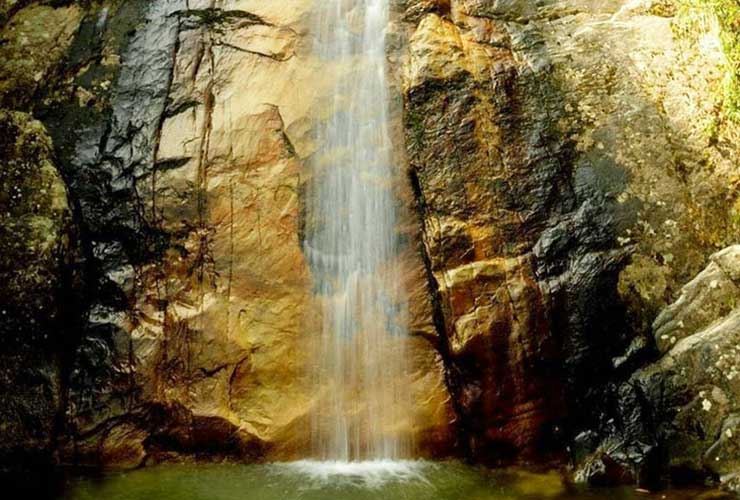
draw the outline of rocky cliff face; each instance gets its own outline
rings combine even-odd
[[[453,0],[406,2],[403,17],[409,52],[403,63],[407,146],[412,180],[416,188],[430,282],[450,373],[450,386],[461,421],[461,433],[472,454],[483,460],[542,457],[544,453],[569,448],[575,460],[596,449],[601,437],[620,435],[620,458],[629,463],[614,480],[640,479],[631,474],[661,475],[652,466],[676,455],[681,441],[670,445],[651,428],[641,440],[633,436],[642,416],[625,415],[624,385],[634,370],[657,356],[651,324],[659,311],[678,296],[680,287],[703,267],[710,253],[738,240],[737,129],[723,103],[723,83],[729,70],[717,25],[710,22],[699,29],[682,2],[482,2]],[[640,405],[657,418],[680,401],[651,394]],[[657,349],[681,337],[664,334],[658,320]],[[706,439],[712,442],[719,438],[719,427],[709,430]],[[691,368],[698,373],[707,368],[705,359]],[[705,469],[695,461],[689,468],[699,474]],[[659,373],[653,377],[653,387],[667,375]],[[594,482],[604,478],[594,471]]]
[[[77,265],[84,269],[85,282],[73,292],[84,295],[77,344],[67,361],[66,428],[60,435],[61,461],[127,467],[180,455],[214,455],[276,460],[298,457],[307,450],[310,414],[320,392],[308,377],[312,338],[320,322],[311,292],[312,280],[302,251],[303,191],[308,176],[304,163],[315,150],[310,133],[311,121],[322,114],[332,79],[348,69],[344,60],[330,67],[313,56],[308,28],[312,2],[193,2],[173,1],[110,3],[55,8],[33,5],[19,10],[7,21],[6,32],[18,63],[34,66],[26,72],[9,66],[4,104],[9,107],[31,106],[45,120],[57,147],[61,170],[75,203],[84,254]],[[450,446],[449,422],[452,418],[433,329],[421,258],[414,250],[417,239],[408,209],[406,265],[411,313],[413,372],[409,377],[418,425],[408,429],[423,454],[444,453]],[[53,42],[41,33],[27,48],[26,18],[67,26],[60,34],[59,59],[44,63],[42,53]],[[55,86],[30,88],[22,78],[36,70],[35,82],[54,75]]]
[[[619,389],[621,417],[625,425],[602,443],[597,453],[587,461],[582,473],[593,474],[592,478],[609,479],[609,474],[636,466],[630,461],[641,456],[640,448],[649,447],[651,452],[660,454],[675,477],[685,480],[701,478],[703,472],[709,472],[737,489],[738,457],[738,406],[740,402],[740,385],[737,381],[740,360],[739,353],[740,317],[738,280],[740,268],[740,247],[735,245],[713,255],[708,266],[683,288],[677,300],[662,311],[653,325],[654,340],[660,352],[658,360],[634,373]]]
[[[715,253],[740,240],[737,129],[728,99],[728,26],[694,14],[702,2],[599,0],[396,0],[389,36],[398,160],[397,190],[403,218],[405,284],[409,294],[416,426],[409,430],[423,455],[458,453],[486,462],[573,460],[587,481],[647,481],[678,471],[729,477],[736,473],[737,382],[732,378],[736,284],[732,249]],[[12,321],[4,323],[3,338],[17,339],[2,361],[3,393],[13,398],[3,431],[21,437],[2,446],[7,457],[24,447],[70,462],[124,467],[190,455],[283,459],[299,456],[308,439],[306,421],[317,398],[306,376],[315,317],[310,274],[303,253],[305,163],[316,149],[311,132],[312,120],[325,114],[330,82],[349,70],[343,60],[329,66],[311,54],[311,1],[159,1],[0,2],[0,104],[18,112],[1,114],[3,126],[2,242],[15,245],[1,266]]]

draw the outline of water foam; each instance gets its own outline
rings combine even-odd
[[[390,482],[420,482],[427,483],[424,472],[435,465],[428,462],[416,460],[374,460],[350,462],[340,461],[327,461],[301,460],[293,462],[275,465],[290,473],[297,473],[306,477],[311,481],[320,485],[330,484],[344,484],[351,483],[366,487],[375,488]]]

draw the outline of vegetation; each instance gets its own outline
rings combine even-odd
[[[698,28],[712,28],[715,24],[719,29],[719,34],[727,63],[727,73],[724,84],[723,109],[727,118],[740,124],[740,0],[675,0],[678,4],[678,30],[684,32]]]

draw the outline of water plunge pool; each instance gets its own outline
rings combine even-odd
[[[536,473],[519,470],[490,470],[454,462],[394,461],[375,461],[356,463],[299,461],[285,464],[255,465],[164,465],[126,472],[113,473],[97,477],[72,477],[67,480],[63,491],[49,498],[56,500],[363,500],[617,500],[717,500],[731,497],[718,492],[691,490],[674,490],[650,494],[630,488],[588,489],[567,484],[558,472]]]

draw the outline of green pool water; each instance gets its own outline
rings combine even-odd
[[[690,500],[730,498],[715,492],[703,491],[666,491],[651,495],[631,488],[603,489],[582,489],[567,484],[558,473],[534,473],[522,471],[492,471],[456,463],[400,462],[379,462],[354,465],[298,462],[293,464],[271,465],[167,465],[91,478],[77,478],[68,480],[63,493],[56,497],[60,500],[318,500],[363,500],[367,499],[398,500],[638,500]]]

